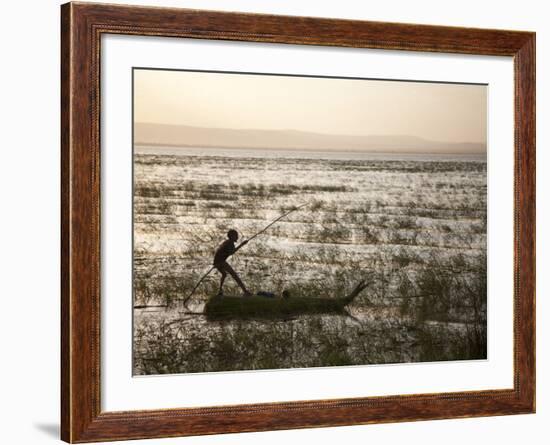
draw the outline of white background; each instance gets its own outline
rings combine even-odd
[[[0,178],[2,205],[0,239],[2,315],[0,326],[2,343],[1,382],[2,442],[40,444],[57,440],[59,407],[59,2],[46,0],[8,2],[3,7],[2,39],[1,96],[2,120]],[[550,237],[542,229],[542,222],[547,220],[550,184],[543,167],[550,165],[548,150],[549,130],[543,124],[550,119],[548,77],[550,32],[548,28],[549,16],[542,1],[465,1],[459,2],[415,1],[358,2],[346,1],[261,1],[136,1],[132,3],[299,15],[323,16],[387,21],[532,30],[537,32],[537,52],[538,176],[538,277],[537,326],[538,346],[537,363],[538,383],[536,415],[348,427],[193,438],[154,440],[148,443],[212,444],[255,443],[260,440],[266,443],[309,441],[320,443],[346,442],[351,444],[367,442],[441,444],[489,441],[502,444],[510,444],[525,440],[533,444],[546,443],[550,418],[548,344],[550,325],[542,318],[550,314],[547,300],[550,281],[543,274],[550,264]]]
[[[303,400],[509,388],[513,387],[513,345],[513,162],[514,158],[513,131],[513,67],[511,58],[332,48],[314,48],[294,45],[250,44],[198,40],[109,35],[102,40],[101,104],[102,166],[102,286],[101,301],[102,409],[108,411],[205,406],[276,401]],[[132,284],[132,240],[131,215],[132,153],[131,130],[132,66],[197,69],[381,78],[476,82],[488,84],[488,306],[488,360],[370,366],[336,367],[317,369],[192,374],[131,378],[132,330],[131,326]]]

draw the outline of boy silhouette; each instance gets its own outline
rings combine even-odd
[[[248,290],[238,275],[234,270],[227,262],[227,258],[237,252],[241,248],[249,242],[245,240],[237,246],[234,245],[238,239],[238,232],[232,229],[227,232],[227,238],[216,250],[214,257],[213,265],[221,274],[221,278],[219,290],[217,296],[223,296],[223,286],[225,279],[228,273],[235,280],[244,293],[244,296],[251,296],[252,294]]]

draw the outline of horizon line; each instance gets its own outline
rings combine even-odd
[[[337,150],[309,148],[299,147],[301,148],[269,147],[244,147],[230,146],[208,145],[192,145],[170,144],[153,143],[133,142],[133,148],[146,147],[154,150],[163,148],[172,149],[196,149],[219,150],[264,151],[306,152],[321,153],[353,153],[376,154],[401,154],[408,155],[412,154],[425,155],[462,155],[466,156],[477,155],[487,155],[487,151],[457,152],[420,151],[410,151],[390,150],[382,151],[378,150],[344,149]]]

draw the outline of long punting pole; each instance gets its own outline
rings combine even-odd
[[[309,203],[306,203],[296,207],[289,211],[278,217],[260,231],[258,232],[248,239],[248,242],[255,238],[266,231],[270,227],[277,222],[283,218],[303,207],[307,205]]]
[[[306,203],[299,206],[295,207],[289,211],[281,215],[271,222],[265,227],[261,230],[248,239],[248,243],[255,238],[269,229],[273,225],[280,220],[292,213],[306,206],[309,203]],[[211,266],[210,268],[199,280],[187,297],[184,299],[183,304],[186,307],[188,301],[200,285],[209,274],[214,270],[215,266]]]

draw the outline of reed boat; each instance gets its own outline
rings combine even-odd
[[[212,297],[206,304],[204,308],[204,313],[209,320],[244,319],[283,319],[306,314],[346,314],[346,308],[368,285],[361,281],[351,293],[343,297],[309,298],[310,297],[270,298],[259,295],[255,295],[247,297],[235,296]]]

